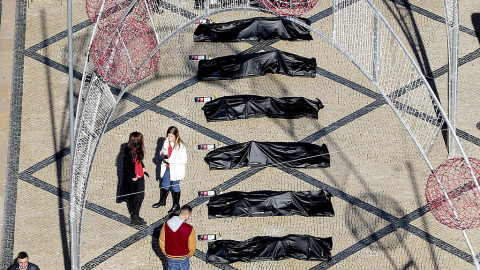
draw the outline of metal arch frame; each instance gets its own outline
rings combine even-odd
[[[110,119],[117,106],[128,87],[123,87],[111,109],[106,119],[100,135],[95,146],[91,159],[85,162],[89,162],[85,186],[85,192],[80,215],[78,225],[75,213],[76,209],[75,204],[75,186],[73,169],[75,165],[76,157],[77,143],[79,139],[77,129],[81,124],[79,120],[82,119],[83,113],[86,107],[82,100],[84,91],[87,72],[90,55],[90,51],[96,34],[98,29],[98,24],[103,13],[105,6],[106,0],[103,0],[99,11],[92,35],[90,40],[85,62],[80,89],[78,94],[77,113],[75,117],[75,122],[72,126],[74,135],[74,143],[71,154],[72,157],[71,168],[70,212],[69,214],[70,218],[71,240],[71,266],[72,270],[81,269],[81,234],[82,230],[83,216],[86,200],[87,191],[91,172],[98,149]],[[120,20],[123,21],[130,11],[131,11],[138,0],[133,0],[121,16]],[[85,100],[87,100],[89,93],[88,91],[85,95]],[[81,114],[78,110],[82,110]]]
[[[350,55],[332,40],[319,31],[294,18],[285,17],[287,19],[305,27],[319,36],[332,45],[353,63],[372,83],[392,109],[409,134],[418,150],[422,155],[427,165],[432,172],[434,170],[425,152],[416,138],[408,126],[395,109],[394,105],[390,100],[374,78]],[[207,7],[204,14],[198,16],[181,26],[162,40],[140,65],[143,66],[149,58],[158,52],[161,47],[183,30],[200,19],[217,14],[225,12],[246,10],[269,13],[272,13],[266,9],[253,7],[233,7],[211,11]],[[430,86],[417,65],[389,24],[370,0],[365,0],[373,9],[376,17],[385,24],[412,64],[423,82],[426,86],[433,101],[438,105],[440,113],[444,118],[449,130],[454,131],[453,127],[449,121],[444,111]],[[87,186],[95,157],[97,152],[102,138],[108,125],[108,121],[111,117],[115,109],[128,87],[124,87],[119,95],[117,96],[117,100],[110,111],[101,133],[95,146],[94,152],[88,168]],[[466,163],[477,186],[480,189],[476,178],[466,155],[455,132],[452,132],[454,140],[462,154]],[[480,269],[479,263],[468,240],[468,238],[464,230],[461,230],[466,240],[472,255],[474,263],[477,269]],[[78,265],[72,269],[80,269],[80,254],[78,254]],[[444,195],[451,204],[448,194],[442,189]],[[82,90],[84,84],[85,74],[82,80]],[[87,58],[85,68],[86,69],[88,62],[88,55]],[[133,2],[128,9],[129,11],[133,6]],[[83,218],[83,213],[80,222],[80,231],[81,229],[81,221]],[[95,30],[92,36],[92,41],[95,34]],[[77,114],[77,120],[81,118]],[[76,122],[76,127],[80,124]],[[91,52],[89,48],[88,54]]]
[[[92,48],[93,41],[98,29],[98,24],[104,9],[106,0],[103,0],[100,8],[99,13],[97,16],[97,19],[93,29],[91,38],[89,44],[87,53],[83,72],[82,79],[78,96],[77,108],[76,109],[77,114],[75,120],[75,129],[74,131],[76,135],[77,126],[79,125],[79,121],[78,121],[80,116],[79,112],[82,104],[81,100],[83,95],[83,91],[85,86],[86,77],[90,54],[91,46]]]
[[[108,125],[110,119],[117,106],[121,100],[121,98],[126,91],[128,87],[124,87],[118,97],[116,101],[112,107],[107,117],[100,136],[97,141],[94,151],[92,155],[91,162],[88,167],[87,178],[87,182],[85,185],[85,198],[83,202],[78,228],[79,229],[78,236],[78,245],[77,250],[78,248],[77,260],[78,266],[77,264],[77,269],[81,269],[81,242],[81,236],[83,221],[83,216],[85,207],[86,199],[86,192],[88,189],[89,180],[93,165],[102,139]],[[76,268],[72,269],[73,270]]]
[[[85,192],[79,217],[79,221],[78,226],[76,225],[77,219],[74,218],[76,212],[76,208],[74,204],[76,200],[75,199],[75,194],[77,193],[72,190],[71,193],[70,204],[71,202],[70,211],[70,221],[72,228],[72,235],[73,237],[73,226],[75,226],[75,238],[72,237],[71,245],[72,245],[72,269],[81,269],[81,244],[81,237],[83,218],[86,200],[86,191],[88,188],[89,180],[93,165],[102,139],[106,129],[108,127],[108,123],[116,107],[120,101],[123,94],[127,89],[127,87],[124,87],[121,92],[119,96],[115,101],[112,106],[105,121],[100,134],[93,150],[91,158],[87,162],[91,163],[87,165],[88,169],[86,175]],[[86,109],[87,106],[83,106],[79,119],[83,119],[83,113]],[[76,147],[80,138],[78,133],[76,133],[75,142]],[[78,160],[75,152],[73,155],[73,164]],[[77,254],[73,254],[73,246],[77,250]],[[91,92],[90,91],[86,93],[85,101]],[[72,186],[75,190],[75,182],[72,181]],[[73,179],[73,167],[71,171]],[[100,76],[99,80],[103,80]],[[75,151],[79,148],[75,147]]]
[[[77,114],[75,120],[75,137],[76,135],[76,130],[79,123],[78,121],[80,116],[81,115],[77,113],[80,111],[82,103],[81,101],[83,94],[86,79],[89,60],[91,53],[91,48],[96,34],[98,29],[98,25],[104,11],[106,0],[102,0],[102,3],[98,14],[96,20],[92,34],[89,44],[84,66],[81,84],[78,96],[78,101],[76,110]],[[139,0],[133,0],[126,9],[119,20],[124,20],[125,18]]]
[[[448,90],[449,118],[453,128],[453,130],[449,130],[448,142],[449,154],[452,157],[455,153],[454,136],[456,133],[456,114],[457,102],[458,76],[458,58],[459,36],[459,5],[458,0],[450,0],[452,4],[449,8],[448,0],[443,0],[445,16],[445,21],[447,41],[449,79]],[[450,19],[448,9],[451,8],[451,17]]]
[[[459,149],[469,169],[474,182],[479,190],[480,191],[479,183],[474,173],[470,163],[456,133],[440,103],[418,66],[390,25],[373,3],[369,0],[365,0],[371,7],[374,11],[375,15],[375,20],[379,19],[386,25],[388,29],[409,59],[423,82],[427,88],[432,99],[437,104],[442,117],[443,117],[453,140]],[[310,30],[323,38],[331,44],[341,52],[364,73],[364,75],[368,78],[381,94],[405,128],[414,142],[418,150],[421,154],[430,169],[433,173],[434,169],[429,160],[428,157],[413,133],[403,119],[398,113],[393,104],[382,89],[377,83],[376,79],[370,76],[370,74],[351,56],[339,46],[325,36],[320,32],[312,28]],[[473,262],[477,270],[480,269],[480,263],[476,255],[465,231],[466,230],[461,230],[471,254]],[[454,215],[457,217],[453,204],[440,181],[437,178],[436,180],[440,187],[442,192],[453,211]],[[294,21],[305,27],[309,27],[309,26],[297,20]]]
[[[85,107],[82,100],[86,77],[91,47],[98,28],[98,23],[105,6],[105,0],[103,0],[97,18],[89,44],[84,67],[81,84],[77,101],[76,115],[73,123],[70,127],[70,133],[73,134],[73,141],[71,137],[71,144],[73,144],[71,148],[71,154],[70,197],[70,211],[69,215],[70,231],[71,240],[70,238],[71,254],[71,266],[72,270],[79,269],[81,268],[80,262],[81,254],[80,249],[82,245],[79,245],[81,236],[81,228],[83,217],[80,218],[79,225],[77,225],[77,221],[74,217],[75,205],[75,185],[73,169],[75,164],[75,151],[77,148],[77,129],[80,124],[81,115],[79,112],[81,108],[84,109]],[[86,185],[88,186],[88,182],[91,169],[87,173],[87,181]],[[70,84],[73,84],[73,78],[69,78]],[[69,32],[71,29],[70,22],[69,18]],[[72,37],[69,36],[69,45]],[[71,100],[70,106],[72,106],[73,100]],[[70,45],[69,47],[69,55],[71,50]],[[73,96],[73,89],[70,90]],[[89,167],[94,163],[92,161]],[[70,117],[74,116],[72,113]],[[82,207],[84,208],[85,202]],[[80,232],[77,232],[79,228]],[[95,157],[94,153],[93,160]],[[83,214],[83,209],[82,210],[82,216]],[[68,11],[70,12],[70,7]]]

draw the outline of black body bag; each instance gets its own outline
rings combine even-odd
[[[309,30],[302,26],[296,24],[290,20],[280,17],[258,17],[221,23],[215,23],[199,24],[194,33],[194,42],[202,42],[206,41],[217,42],[225,42],[256,41],[272,39],[278,39],[291,41],[304,40],[313,40]],[[297,18],[309,26],[312,23],[307,19]]]
[[[325,190],[316,190],[314,191],[302,191],[298,192],[290,191],[265,191],[243,192],[237,191],[221,194],[211,197],[208,205],[208,218],[243,217],[276,216],[286,216],[297,215],[309,217],[334,217],[334,212],[331,200],[331,194]]]
[[[231,263],[239,261],[245,262],[274,260],[279,260],[291,258],[302,260],[317,261],[331,261],[332,238],[322,238],[306,235],[301,235],[292,234],[281,237],[260,236],[251,238],[242,242],[231,240],[217,240],[208,244],[208,249],[205,260],[209,263]]]
[[[289,97],[279,98],[250,95],[240,95],[236,96],[227,96],[215,99],[208,102],[202,107],[202,109],[208,122],[227,121],[241,119],[265,117],[273,118],[296,119],[304,117],[309,118],[318,119],[318,111],[324,107],[323,103],[318,99],[312,100],[302,97]]]
[[[285,75],[293,77],[304,77],[315,78],[316,74],[316,58],[307,58],[294,54],[281,51],[270,51],[251,54],[243,54],[220,57],[209,60],[200,60],[199,62],[197,75],[199,80],[202,81],[228,80],[262,76],[268,73]]]
[[[209,166],[210,170],[219,169],[236,169],[248,166],[260,167],[261,166],[267,166],[291,168],[323,168],[330,167],[330,157],[327,146],[323,143],[322,146],[301,142],[263,142],[251,141],[247,142],[218,148],[210,152],[205,156],[204,160]]]

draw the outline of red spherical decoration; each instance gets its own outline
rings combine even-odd
[[[305,13],[313,9],[318,1],[319,0],[261,0],[262,5],[268,10],[273,13],[281,16],[292,17],[301,17]]]
[[[99,75],[109,82],[120,85],[126,85],[134,83],[152,74],[156,69],[160,56],[159,51],[150,58],[149,55],[157,45],[155,34],[151,28],[143,22],[132,20],[129,20],[118,23],[109,23],[99,30],[95,36],[91,50],[92,59]],[[141,66],[146,58],[148,60]]]
[[[132,1],[133,0],[105,0],[105,5],[101,17],[99,21],[99,27],[103,27],[108,23],[112,23],[116,22],[120,19],[124,12]],[[135,5],[131,11],[126,17],[138,21],[147,22],[149,18],[148,12],[145,3],[147,1],[139,1]],[[86,0],[86,12],[89,19],[92,23],[96,23],[97,17],[99,13],[102,4],[102,0]]]
[[[448,160],[435,169],[435,171],[431,173],[427,181],[425,193],[427,202],[432,213],[439,222],[453,229],[470,229],[480,227],[480,193],[479,189],[471,175],[470,171],[463,158],[455,158]],[[480,180],[480,160],[473,158],[469,158],[475,177]],[[452,203],[453,208],[449,203],[441,189],[441,185]]]

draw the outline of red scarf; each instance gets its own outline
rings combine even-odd
[[[144,175],[143,171],[143,167],[141,163],[142,162],[139,162],[134,156],[135,166],[135,173],[138,177],[138,179],[142,178]],[[132,152],[134,152],[133,148],[132,147]]]
[[[170,142],[168,142],[168,157],[169,159],[171,155],[173,150],[171,146]],[[169,165],[167,162],[167,166],[169,169]]]

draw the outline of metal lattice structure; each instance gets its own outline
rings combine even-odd
[[[262,1],[263,6],[251,6],[247,0],[205,0],[189,1],[179,0],[166,2],[161,0],[132,0],[127,4],[108,4],[92,1],[91,20],[97,19],[96,28],[100,27],[98,33],[94,29],[93,36],[101,35],[91,48],[93,56],[97,42],[106,48],[112,43],[126,45],[119,38],[114,43],[112,37],[101,39],[109,34],[102,31],[103,23],[98,22],[104,18],[121,24],[131,13],[142,14],[141,10],[135,13],[135,8],[141,4],[145,7],[156,38],[156,45],[143,49],[141,56],[121,59],[124,63],[136,59],[140,61],[129,65],[130,73],[119,72],[121,80],[115,79],[110,82],[124,85],[133,83],[148,76],[153,66],[150,60],[156,58],[160,49],[166,42],[199,19],[223,12],[238,10],[254,10],[264,12],[270,11],[278,15],[285,16],[315,33],[333,46],[355,64],[372,83],[392,109],[411,137],[430,169],[434,170],[429,161],[428,154],[442,127],[446,124],[450,131],[454,130],[439,102],[418,66],[393,29],[370,0],[349,0],[343,1],[333,0],[333,34],[331,39],[319,31],[295,18],[315,7],[316,1],[292,1],[288,2],[266,0]],[[86,93],[82,93],[86,83],[86,76],[84,75],[80,92],[81,97],[78,108],[83,108],[77,117],[76,142],[74,157],[73,193],[76,197],[71,213],[71,220],[82,221],[82,209],[86,196],[89,174],[99,143],[116,103],[112,96],[107,94],[108,86],[94,75]],[[116,49],[99,50],[100,57],[94,57],[95,69],[106,79],[112,77],[110,71],[118,57],[112,52],[119,51],[120,47]],[[452,138],[462,154],[473,181],[478,186],[476,176],[454,132]],[[464,230],[462,231],[469,246],[474,262],[478,268],[478,262]],[[451,200],[448,190],[440,190],[446,200]],[[85,66],[84,74],[90,72],[88,61]],[[130,71],[137,71],[144,75],[138,76]],[[79,259],[74,269],[80,269]],[[145,66],[149,72],[140,72]],[[123,26],[109,31],[119,31]],[[121,6],[123,13],[115,9]],[[171,11],[179,16],[171,16]],[[435,177],[438,184],[443,183]],[[116,99],[121,98],[123,91]],[[80,252],[72,256],[80,256]],[[102,15],[102,10],[108,15]],[[121,14],[117,20],[116,14]]]
[[[451,139],[451,145],[455,145],[460,150],[471,177],[474,187],[478,188],[478,181],[474,171],[455,133],[455,128],[451,125],[445,112],[422,72],[390,25],[370,0],[349,0],[341,2],[334,0],[334,11],[333,40],[372,82],[393,110],[411,137],[430,169],[435,171],[428,158],[429,151],[445,122],[448,128]],[[466,232],[462,228],[462,233],[469,248],[474,263],[477,269],[480,269],[480,262],[474,251]],[[450,202],[449,206],[452,213],[456,212],[451,196],[444,188],[440,189],[445,200]],[[438,178],[433,177],[440,188],[443,184]],[[458,19],[458,9],[449,11],[455,13]],[[459,179],[462,175],[456,175],[450,179]],[[456,216],[457,222],[462,221],[462,217]],[[473,200],[479,200],[477,195]]]
[[[350,1],[335,1],[333,41],[344,50],[350,56],[369,79],[373,82],[403,123],[416,143],[423,155],[427,155],[445,120],[440,111],[440,104],[434,101],[431,90],[423,75],[398,38],[385,20],[380,18],[378,13],[368,1],[348,0]]]
[[[76,180],[72,184],[70,219],[71,223],[75,226],[78,232],[81,232],[81,218],[83,215],[88,184],[91,169],[100,140],[101,136],[104,132],[110,116],[116,105],[116,99],[112,94],[109,86],[99,77],[94,73],[88,85],[88,88],[80,116],[75,135],[75,151],[73,155],[72,178]],[[78,233],[77,237],[71,237],[77,239],[77,243],[81,243],[81,233]],[[77,248],[78,257],[81,253],[79,248]]]
[[[463,230],[476,228],[480,226],[480,189],[473,178],[468,167],[463,158],[455,158],[448,160],[436,168],[429,177],[427,183],[425,193],[430,210],[438,221],[449,228]],[[473,170],[477,179],[480,177],[480,159],[469,158]],[[448,194],[450,201],[444,196],[444,192]]]
[[[458,0],[444,0],[445,20],[447,39],[447,43],[449,66],[449,105],[448,107],[449,119],[454,131],[456,128],[456,107],[458,80],[458,57],[459,35],[459,7]],[[451,131],[449,133],[449,154],[454,156],[455,150],[454,136]]]
[[[99,75],[107,81],[119,85],[126,85],[135,83],[151,75],[156,69],[160,56],[159,50],[153,55],[149,57],[149,53],[158,45],[153,31],[148,25],[143,22],[129,18],[123,21],[106,24],[104,27],[100,28],[93,41],[91,51],[94,64]]]

